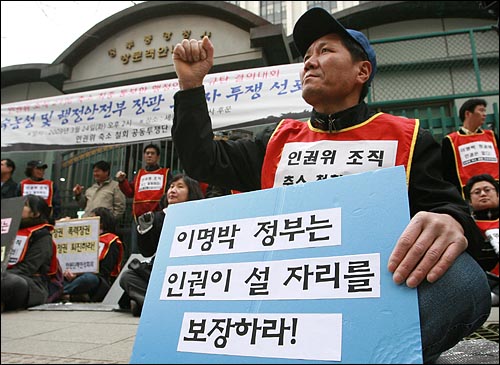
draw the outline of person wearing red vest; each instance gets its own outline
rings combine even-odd
[[[147,212],[160,210],[159,205],[160,200],[166,191],[172,178],[172,174],[169,168],[163,168],[159,166],[160,156],[160,148],[156,145],[152,143],[144,147],[143,152],[145,167],[140,169],[132,181],[128,181],[126,173],[122,171],[117,172],[116,177],[119,183],[119,187],[126,197],[133,198],[133,206],[132,211],[134,219],[131,229],[131,253],[138,253],[136,228],[137,222],[137,217]]]
[[[24,179],[19,183],[18,196],[23,196],[31,194],[43,197],[51,209],[52,213],[52,217],[56,220],[60,217],[61,211],[61,199],[57,185],[53,181],[44,178],[44,173],[48,166],[48,165],[39,160],[33,160],[28,162],[25,171],[26,179]]]
[[[196,200],[203,199],[203,194],[199,182],[184,174],[176,174],[172,179],[166,194],[162,198],[160,202],[161,209],[158,211],[151,211],[139,216],[137,230],[139,234],[138,239],[138,244],[141,254],[145,257],[151,257],[150,260],[141,262],[137,259],[132,260],[128,265],[128,269],[122,275],[119,282],[124,291],[122,296],[119,301],[119,306],[123,309],[130,309],[133,316],[140,316],[142,311],[146,293],[150,278],[162,229],[168,206],[179,203]]]
[[[46,303],[49,294],[48,285],[48,275],[55,272],[57,265],[56,246],[52,238],[53,225],[49,224],[49,219],[51,211],[46,202],[42,197],[34,195],[26,195],[20,226],[13,246],[9,254],[8,266],[1,279],[1,305],[2,311],[28,308]]]
[[[485,271],[489,272],[488,279],[490,284],[492,300],[492,305],[498,306],[499,302],[499,264],[498,260],[499,256],[499,184],[491,175],[487,174],[476,175],[469,179],[464,189],[464,192],[467,200],[470,204],[473,216],[484,237],[484,244],[481,250],[482,255],[479,257],[475,257]]]
[[[464,195],[464,188],[468,180],[475,175],[484,174],[490,174],[498,183],[499,179],[499,150],[498,145],[499,141],[498,136],[493,131],[482,128],[486,118],[486,112],[487,102],[483,99],[468,99],[461,107],[459,111],[459,116],[463,124],[458,131],[450,133],[443,138],[441,145],[441,150],[443,165],[443,177],[455,185],[463,197]]]
[[[264,131],[253,140],[242,139],[235,141],[214,140],[203,81],[214,63],[214,47],[209,38],[184,40],[174,46],[173,59],[180,89],[174,96],[174,115],[172,135],[182,166],[189,175],[201,181],[238,190],[242,192],[304,182],[400,165],[406,168],[411,220],[396,244],[387,265],[395,283],[418,289],[419,308],[424,362],[431,362],[483,324],[490,314],[491,300],[488,283],[482,269],[466,250],[482,237],[469,212],[467,205],[452,184],[442,179],[440,146],[429,132],[420,128],[419,121],[370,111],[364,101],[376,71],[376,55],[366,36],[361,32],[345,28],[326,10],[316,7],[308,10],[298,19],[293,31],[294,42],[304,61],[300,76],[303,99],[314,108],[307,123],[288,119]]]
[[[68,269],[64,270],[64,290],[63,301],[84,301],[98,302],[102,301],[120,272],[124,249],[121,239],[116,233],[116,220],[114,215],[108,208],[98,207],[91,211],[90,216],[96,216],[100,217],[99,256],[99,273],[94,273],[88,272],[79,274],[75,274]]]

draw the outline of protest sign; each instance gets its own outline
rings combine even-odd
[[[399,166],[380,170],[291,186],[177,204],[169,206],[162,232],[130,363],[309,363],[314,362],[365,363],[422,363],[417,290],[395,284],[387,267],[388,260],[397,240],[410,220],[404,167]]]
[[[96,273],[99,271],[99,261],[98,259],[101,247],[99,240],[100,232],[100,217],[89,217],[89,218],[62,220],[56,222],[53,237],[57,247],[57,255],[63,271],[69,268],[74,274],[87,272]]]
[[[1,199],[1,272],[3,272],[7,267],[11,249],[12,249],[17,232],[18,231],[22,215],[24,204],[24,197],[18,197],[14,198]]]

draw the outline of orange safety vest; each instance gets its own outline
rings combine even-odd
[[[119,256],[115,265],[110,275],[114,277],[117,277],[121,270],[121,263],[123,256],[124,251],[123,244],[119,237],[115,234],[111,233],[105,233],[100,235],[99,242],[99,261],[103,260],[109,251],[110,247],[113,242],[117,243],[119,250]]]
[[[16,236],[15,242],[20,244],[19,245],[20,252],[17,254],[11,251],[11,255],[9,259],[8,268],[12,268],[17,264],[23,261],[26,253],[28,249],[31,237],[34,232],[46,227],[47,227],[51,233],[55,228],[51,225],[46,223],[35,226],[19,229]],[[57,255],[57,248],[53,239],[52,242],[52,256],[49,268],[47,275],[52,275],[56,273],[57,269],[58,262]]]
[[[275,186],[290,185],[389,167],[403,165],[406,169],[406,180],[408,185],[411,166],[411,161],[419,127],[419,120],[379,113],[360,124],[331,133],[313,127],[310,121],[304,122],[288,119],[281,121],[269,140],[262,168],[261,186],[264,190]]]
[[[495,239],[497,240],[496,244],[498,245],[499,230],[499,220],[498,218],[495,220],[476,220],[476,223],[485,238],[490,242]],[[499,264],[497,263],[495,267],[490,271],[495,274],[499,276]]]
[[[458,179],[463,190],[468,181],[472,176],[480,174],[489,174],[497,180],[499,179],[499,151],[493,131],[489,130],[482,130],[481,132],[470,135],[466,135],[454,132],[446,136],[450,141],[453,149],[457,171],[456,171]]]
[[[53,183],[51,180],[47,180],[35,181],[29,178],[23,180],[20,182],[21,188],[21,195],[24,196],[30,194],[40,196],[45,200],[50,208],[52,208],[53,193]]]
[[[159,210],[159,203],[161,198],[165,192],[165,189],[167,182],[169,168],[160,168],[153,171],[147,171],[144,169],[140,169],[135,179],[134,188],[133,213],[135,218],[149,211],[154,211]]]

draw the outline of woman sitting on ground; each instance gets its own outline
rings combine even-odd
[[[48,285],[48,274],[56,270],[57,264],[56,247],[51,234],[54,228],[51,217],[51,209],[42,197],[33,195],[26,195],[20,225],[14,245],[11,251],[8,266],[1,278],[1,310],[12,310],[28,308],[46,303],[49,294]]]
[[[134,316],[140,316],[145,297],[157,248],[166,212],[169,205],[195,200],[203,199],[203,195],[198,181],[191,178],[184,174],[179,174],[174,176],[167,192],[162,198],[160,203],[164,208],[159,211],[145,213],[138,217],[139,226],[137,226],[138,236],[138,247],[141,254],[146,257],[154,256],[149,262],[132,261],[129,265],[129,269],[123,273],[120,281],[120,285],[125,291],[119,302],[121,308],[129,308]]]
[[[93,209],[90,216],[100,216],[99,258],[99,273],[84,273],[76,274],[67,269],[64,272],[65,279],[63,301],[101,302],[109,290],[114,280],[119,274],[124,251],[122,242],[116,233],[116,220],[112,212],[107,208],[100,207]]]

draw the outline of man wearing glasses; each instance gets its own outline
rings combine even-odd
[[[484,237],[484,244],[474,257],[487,273],[490,286],[493,306],[498,306],[499,302],[499,265],[498,261],[499,253],[499,184],[490,174],[480,174],[472,177],[467,183],[464,189],[465,196],[470,205],[473,216]]]

